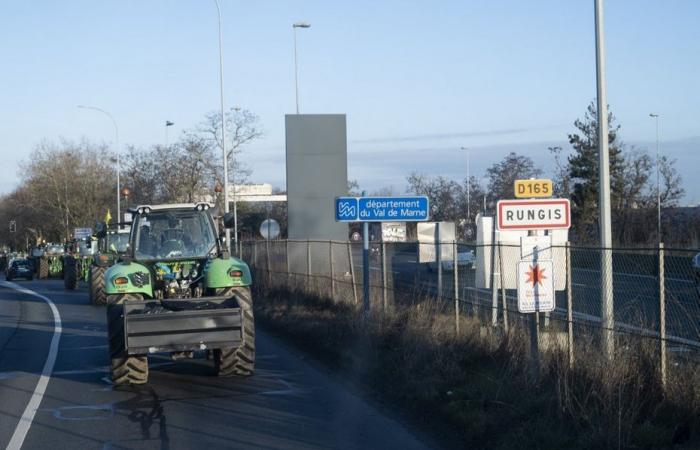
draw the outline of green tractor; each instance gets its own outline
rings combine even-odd
[[[50,243],[45,245],[41,255],[37,257],[37,272],[39,280],[53,277],[63,277],[63,265],[64,247],[60,244]]]
[[[232,256],[221,245],[215,221],[207,203],[140,206],[131,210],[133,218],[128,251],[118,262],[104,272],[104,289],[107,299],[107,319],[112,381],[117,385],[146,383],[148,379],[148,354],[167,352],[175,359],[195,356],[203,351],[213,359],[219,376],[248,376],[253,374],[255,361],[255,333],[251,289],[252,280],[248,264]],[[229,212],[223,219],[224,226],[230,227],[234,219]],[[104,227],[97,237],[104,237]]]
[[[117,262],[121,256],[127,254],[129,247],[130,228],[131,222],[127,223],[111,224],[104,230],[104,224],[99,224],[96,228],[97,234],[102,237],[98,238],[97,253],[88,269],[88,273],[86,274],[89,291],[89,299],[91,304],[98,305],[103,305],[107,303],[107,299],[104,288],[104,278],[106,270]]]
[[[63,268],[64,287],[69,290],[74,290],[77,286],[80,280],[87,282],[92,264],[97,252],[97,241],[91,237],[84,238],[75,240],[67,244],[67,251],[63,259]]]

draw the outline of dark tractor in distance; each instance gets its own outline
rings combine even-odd
[[[63,264],[64,248],[62,244],[50,243],[44,246],[41,256],[37,256],[37,274],[39,279],[44,279],[52,277],[63,277]]]
[[[131,210],[133,218],[128,250],[118,263],[107,269],[104,275],[104,290],[107,297],[107,318],[112,381],[116,384],[140,384],[148,381],[148,354],[167,352],[175,359],[194,356],[202,350],[211,356],[219,376],[247,376],[253,373],[255,361],[255,334],[251,290],[251,275],[248,265],[226,252],[218,238],[219,234],[208,203],[141,206]],[[231,227],[233,220],[232,214],[223,217],[224,226]]]
[[[126,223],[110,224],[99,223],[96,225],[97,245],[97,253],[93,259],[92,263],[88,269],[87,278],[89,297],[90,303],[96,305],[103,305],[107,303],[107,299],[104,288],[105,286],[105,273],[107,269],[117,263],[121,256],[127,254],[129,247],[130,228],[131,222]]]
[[[77,286],[80,280],[87,281],[88,274],[97,250],[97,242],[90,237],[87,237],[67,243],[66,248],[66,252],[63,258],[63,269],[64,287],[69,290],[74,290]]]

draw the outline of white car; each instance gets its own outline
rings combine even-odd
[[[468,267],[474,270],[474,263],[476,258],[473,250],[469,250],[458,252],[457,257],[457,263],[458,267]],[[454,262],[452,258],[442,260],[442,269],[445,271],[454,271]],[[437,262],[431,262],[427,264],[430,271],[437,271]]]

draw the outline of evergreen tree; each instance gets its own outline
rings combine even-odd
[[[578,119],[573,123],[579,132],[568,135],[569,142],[572,146],[574,151],[569,157],[569,174],[572,182],[571,191],[572,212],[574,228],[580,239],[585,240],[592,240],[597,234],[599,191],[599,158],[598,135],[598,117],[595,103],[591,102],[588,107],[583,120]],[[610,112],[607,117],[609,130],[608,134],[611,189],[611,209],[616,210],[623,206],[623,195],[625,183],[625,162],[622,154],[623,144],[617,139],[620,126],[616,124],[614,115]]]

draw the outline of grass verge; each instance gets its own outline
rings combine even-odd
[[[365,320],[359,308],[295,290],[258,288],[256,296],[256,322],[373,393],[382,401],[405,411],[448,448],[522,449],[659,448],[700,449],[700,375],[695,364],[674,364],[673,380],[664,391],[659,381],[655,349],[637,341],[618,341],[618,352],[611,362],[601,358],[594,341],[578,342],[575,365],[570,368],[565,352],[555,347],[542,354],[540,377],[532,377],[529,368],[528,337],[520,326],[512,326],[509,335],[496,336],[476,320],[463,317],[459,334],[455,331],[453,314],[434,300],[405,298],[389,313],[378,313]]]

